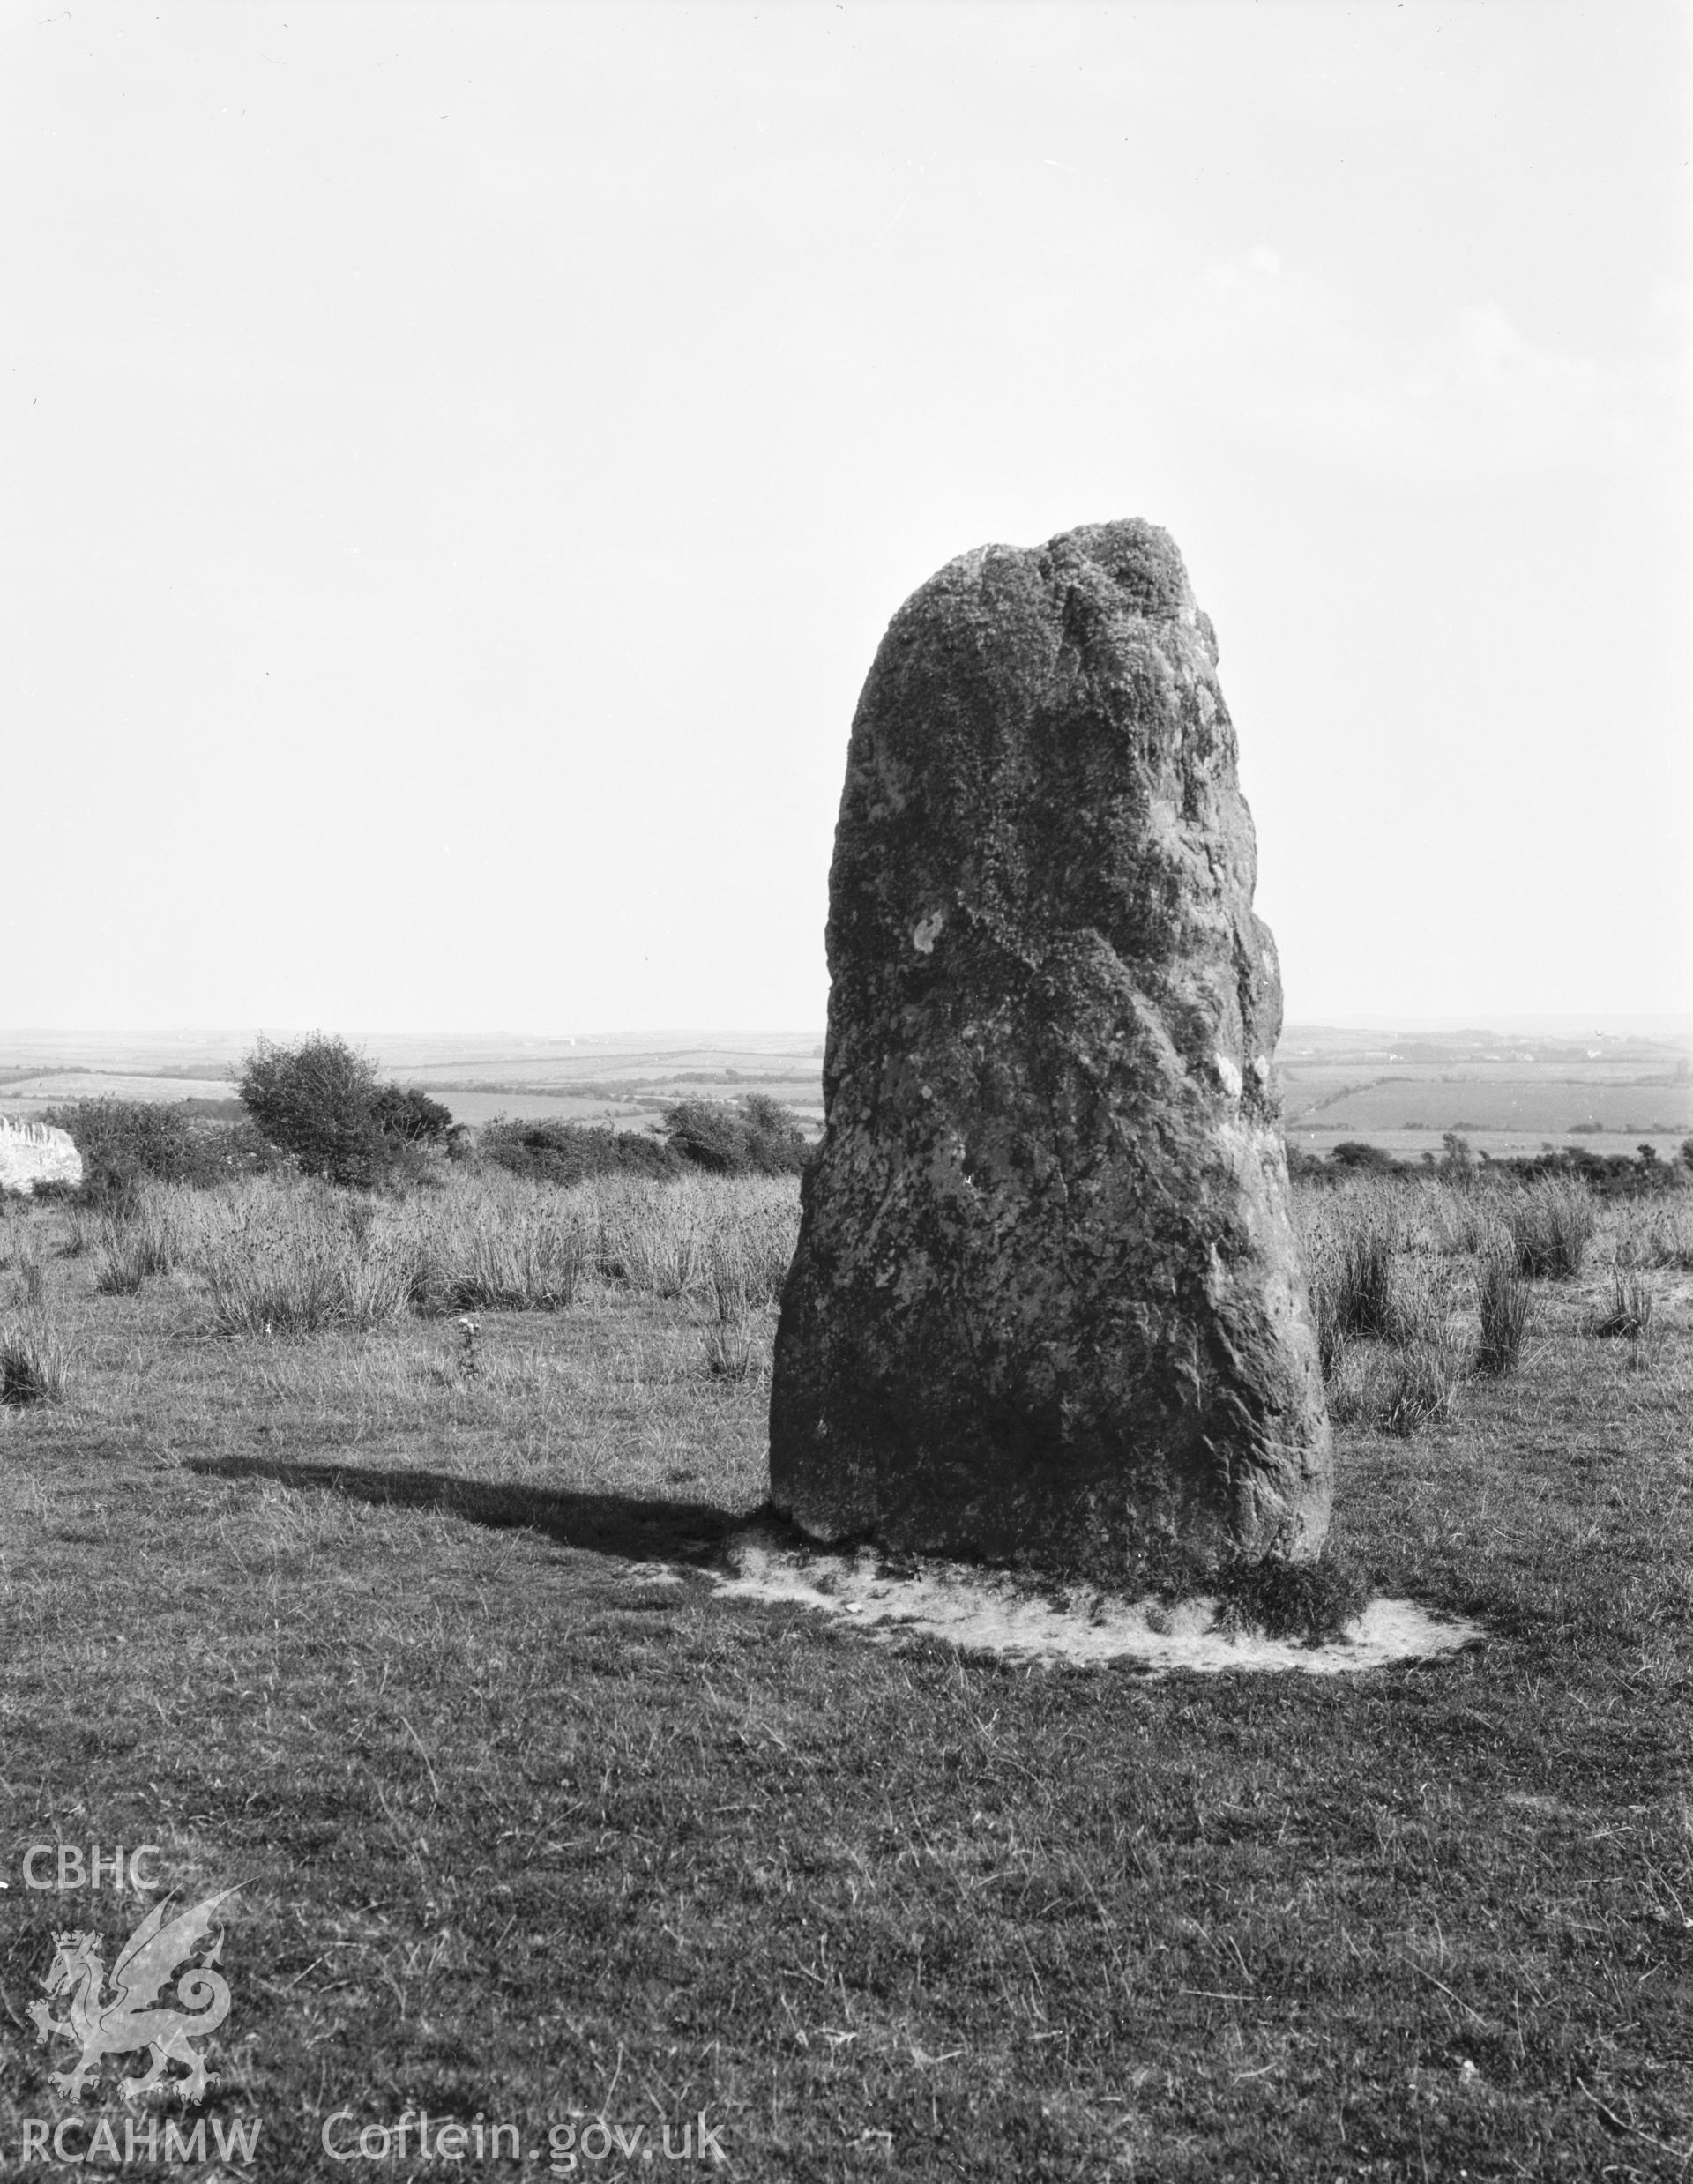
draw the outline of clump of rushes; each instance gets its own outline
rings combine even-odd
[[[1420,1342],[1405,1348],[1397,1375],[1388,1395],[1382,1422],[1387,1431],[1406,1439],[1427,1424],[1450,1416],[1455,1407],[1464,1373],[1463,1359],[1452,1346],[1442,1342]]]
[[[1651,1334],[1655,1298],[1649,1284],[1637,1275],[1620,1273],[1614,1277],[1608,1304],[1589,1316],[1587,1331],[1597,1337],[1642,1340]]]
[[[1425,1261],[1396,1266],[1390,1257],[1386,1282],[1385,1308],[1387,1338],[1400,1348],[1417,1343],[1439,1344],[1443,1341],[1451,1301],[1450,1283],[1443,1266]]]
[[[15,1406],[60,1401],[63,1397],[68,1375],[63,1345],[44,1319],[34,1313],[0,1327],[0,1404]]]
[[[160,1205],[135,1202],[126,1216],[103,1218],[99,1228],[94,1286],[103,1293],[130,1293],[138,1289],[146,1276],[170,1273],[182,1256],[179,1236],[168,1213]]]
[[[731,1381],[745,1380],[753,1371],[757,1353],[750,1330],[744,1322],[711,1325],[705,1332],[704,1346],[707,1368],[712,1377]]]
[[[1398,1239],[1395,1219],[1376,1204],[1368,1204],[1333,1218],[1310,1223],[1306,1237],[1311,1302],[1317,1336],[1321,1367],[1325,1382],[1333,1380],[1345,1365],[1349,1337],[1390,1338],[1398,1323],[1394,1255]]]
[[[1346,1238],[1339,1269],[1336,1308],[1342,1332],[1390,1338],[1396,1324],[1394,1256],[1396,1240],[1391,1228],[1370,1219]]]
[[[1336,1379],[1349,1344],[1340,1316],[1338,1291],[1338,1266],[1333,1250],[1325,1250],[1319,1256],[1313,1254],[1309,1286],[1311,1303],[1317,1339],[1320,1370],[1326,1386]]]
[[[1495,1249],[1482,1259],[1476,1274],[1476,1294],[1480,1335],[1476,1360],[1477,1371],[1491,1375],[1502,1375],[1512,1370],[1519,1361],[1530,1316],[1532,1293],[1526,1279],[1520,1274],[1514,1252]]]
[[[715,1323],[706,1329],[704,1346],[707,1368],[712,1376],[737,1382],[745,1378],[753,1371],[754,1346],[749,1324],[748,1270],[744,1254],[732,1243],[714,1241],[707,1255],[707,1270],[715,1310]]]
[[[1335,1424],[1346,1425],[1366,1420],[1370,1414],[1373,1377],[1370,1358],[1359,1346],[1343,1336],[1339,1342],[1324,1381],[1330,1414]]]
[[[557,1193],[537,1193],[526,1203],[511,1194],[502,1204],[496,1226],[466,1218],[444,1219],[431,1228],[423,1245],[416,1286],[425,1303],[443,1311],[507,1310],[562,1311],[574,1301],[593,1256],[587,1227]]]
[[[1534,1185],[1505,1211],[1519,1273],[1531,1278],[1572,1279],[1578,1274],[1595,1224],[1590,1193],[1580,1184],[1555,1181]]]

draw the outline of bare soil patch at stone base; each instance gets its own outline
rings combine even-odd
[[[958,1563],[926,1560],[911,1575],[891,1570],[873,1548],[846,1555],[795,1548],[753,1529],[729,1543],[729,1573],[718,1580],[724,1597],[797,1605],[854,1625],[883,1641],[919,1635],[947,1640],[963,1651],[1025,1662],[1120,1663],[1157,1676],[1179,1669],[1202,1673],[1290,1671],[1316,1675],[1345,1674],[1454,1651],[1484,1636],[1482,1626],[1466,1618],[1435,1614],[1407,1599],[1375,1599],[1337,1641],[1305,1644],[1238,1625],[1220,1612],[1217,1599],[1203,1595],[1172,1604],[1119,1599],[1090,1590],[1051,1598],[1009,1575]]]

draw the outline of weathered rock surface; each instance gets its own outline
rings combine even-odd
[[[71,1136],[62,1129],[30,1122],[14,1122],[0,1115],[0,1188],[30,1192],[37,1182],[63,1181],[75,1185],[82,1181],[82,1159]]]
[[[1130,520],[1075,530],[1032,550],[990,545],[951,562],[900,608],[876,655],[854,719],[831,878],[825,1137],[804,1179],[802,1226],[777,1331],[771,1427],[772,1501],[810,1535],[1132,1577],[1173,1546],[1192,1559],[1314,1555],[1328,1524],[1331,1456],[1316,1340],[1294,1234],[1271,1065],[1282,1007],[1272,936],[1250,910],[1257,857],[1209,619],[1197,610],[1175,542],[1154,526]]]

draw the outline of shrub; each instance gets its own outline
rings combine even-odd
[[[249,1115],[235,1121],[211,1121],[197,1126],[204,1158],[202,1172],[195,1180],[206,1184],[226,1182],[239,1177],[278,1174],[288,1172],[295,1165],[287,1151],[266,1138]]]
[[[391,1138],[414,1144],[434,1144],[444,1140],[454,1124],[450,1109],[416,1088],[403,1088],[396,1083],[379,1085],[370,1099],[370,1113],[379,1130]]]
[[[378,1082],[374,1062],[342,1040],[317,1033],[294,1048],[264,1040],[246,1059],[239,1083],[240,1095],[258,1129],[270,1143],[292,1155],[302,1171],[350,1187],[369,1188],[398,1179],[415,1181],[422,1175],[421,1148],[443,1141],[452,1124],[449,1110],[418,1090]]]
[[[712,1173],[727,1175],[798,1174],[803,1167],[809,1150],[802,1129],[793,1114],[766,1094],[748,1094],[733,1108],[722,1101],[685,1100],[667,1109],[663,1117],[670,1145],[689,1163]]]
[[[686,1164],[667,1144],[653,1137],[556,1121],[533,1122],[500,1118],[482,1128],[476,1148],[484,1158],[510,1172],[533,1180],[568,1188],[593,1177],[620,1173],[651,1176],[680,1175]]]
[[[1580,1146],[1565,1145],[1547,1148],[1534,1156],[1495,1160],[1488,1164],[1491,1175],[1532,1184],[1560,1182],[1584,1187],[1589,1194],[1622,1197],[1665,1193],[1682,1188],[1686,1178],[1677,1166],[1655,1159],[1633,1159],[1624,1154],[1601,1155]]]
[[[1346,1141],[1335,1145],[1331,1156],[1332,1163],[1341,1168],[1373,1173],[1387,1174],[1396,1172],[1398,1165],[1384,1149],[1362,1141]]]
[[[371,1110],[378,1088],[374,1063],[340,1040],[316,1034],[294,1048],[263,1040],[244,1062],[238,1092],[258,1129],[268,1140],[294,1155],[304,1173],[326,1176],[336,1182],[369,1186],[381,1180],[387,1167],[386,1142]]]
[[[43,1111],[42,1121],[70,1134],[83,1160],[84,1177],[77,1196],[84,1203],[102,1206],[125,1198],[144,1181],[205,1184],[221,1180],[227,1171],[220,1136],[229,1125],[196,1123],[181,1106],[105,1097],[52,1107]]]

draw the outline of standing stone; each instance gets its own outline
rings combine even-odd
[[[83,1174],[83,1164],[74,1142],[66,1131],[55,1127],[0,1116],[0,1189],[32,1192],[38,1182],[80,1183]]]
[[[1257,854],[1209,620],[1197,607],[1173,540],[1146,522],[1123,521],[1075,529],[1033,550],[989,545],[951,562],[900,608],[878,650],[854,724],[831,879],[824,1138],[803,1180],[802,1227],[776,1337],[771,1427],[772,1500],[809,1535],[1134,1578],[1153,1564],[1315,1555],[1328,1526],[1331,1453],[1315,1334],[1294,1232],[1271,1065],[1282,1007],[1272,938],[1251,911]]]

